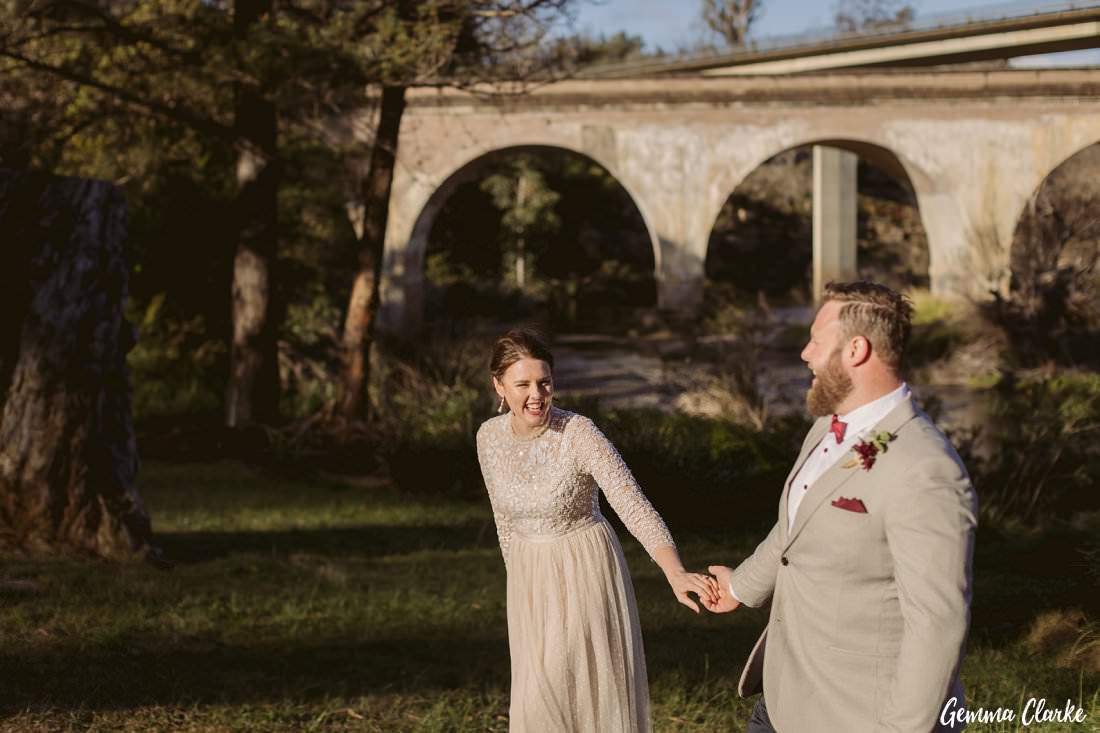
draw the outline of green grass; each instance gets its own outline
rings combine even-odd
[[[153,464],[142,471],[142,492],[176,567],[167,573],[142,564],[111,564],[70,559],[0,557],[0,731],[506,731],[509,675],[504,599],[504,575],[486,502],[401,494],[386,486],[286,479],[235,464]],[[975,629],[963,679],[976,704],[1010,706],[1034,694],[1058,704],[1071,697],[1091,712],[1087,727],[1033,726],[1041,731],[1083,731],[1100,719],[1097,678],[1031,653],[1020,640],[1035,612],[1094,596],[1074,561],[1039,573],[1036,553],[1064,551],[1058,540],[1032,539],[1017,548],[1002,536],[978,548]],[[674,602],[658,570],[631,539],[624,543],[636,586],[646,643],[655,731],[742,731],[750,706],[734,693],[742,661],[766,619],[762,610],[745,610],[725,617],[695,616]],[[686,563],[697,569],[712,561],[735,562],[763,536],[762,527],[740,525],[726,531],[693,532],[673,526]],[[971,730],[1018,730],[974,725]]]

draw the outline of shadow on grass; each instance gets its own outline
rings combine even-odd
[[[122,710],[155,705],[241,705],[291,701],[306,703],[331,698],[352,699],[372,693],[425,694],[447,690],[508,690],[510,672],[507,643],[502,631],[501,638],[463,638],[461,631],[445,638],[367,640],[337,639],[305,643],[298,640],[261,640],[243,647],[160,636],[136,638],[120,648],[87,649],[79,640],[39,647],[33,654],[16,657],[0,654],[0,713]],[[658,628],[645,634],[650,679],[670,673],[691,684],[720,678],[735,684],[743,660],[755,640],[756,628],[730,626],[719,630],[689,625]]]
[[[305,643],[292,639],[261,639],[244,647],[163,637],[139,638],[118,649],[87,649],[78,641],[39,648],[31,657],[0,655],[0,713],[9,714],[24,710],[108,710],[150,705],[233,704],[318,700],[328,697],[352,697],[385,691],[418,692],[468,687],[479,688],[507,686],[508,648],[505,639],[464,639],[458,636],[448,639],[392,639],[373,641],[338,639]]]
[[[371,525],[356,527],[245,531],[207,531],[158,533],[157,537],[169,561],[180,564],[196,564],[243,553],[283,556],[299,553],[341,557],[357,556],[370,557],[401,555],[432,551],[454,551],[497,547],[496,532],[490,520],[457,525],[417,525],[403,526]]]
[[[1092,538],[1088,532],[1063,526],[1053,530],[1035,533],[1025,537],[1000,535],[996,530],[979,528],[974,559],[974,589],[970,638],[972,643],[981,641],[997,647],[1023,636],[1041,612],[1054,609],[1080,608],[1095,618],[1100,615],[1100,580],[1094,576],[1083,550]]]

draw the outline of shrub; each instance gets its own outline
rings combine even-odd
[[[696,369],[673,379],[680,394],[677,400],[677,407],[687,413],[707,417],[728,419],[758,431],[769,429],[775,418],[773,401],[776,390],[770,388],[764,362],[765,353],[777,338],[775,320],[762,292],[757,303],[742,305],[729,294],[715,289],[712,293],[711,313],[703,322],[700,337],[695,346],[703,361],[711,365],[701,376]]]
[[[210,335],[202,316],[183,317],[176,314],[167,306],[165,293],[155,295],[143,310],[137,310],[132,301],[129,316],[130,322],[138,324],[138,340],[127,357],[134,388],[133,405],[135,419],[139,420],[217,410],[222,405],[222,397],[215,385],[222,384],[226,348],[223,341]]]
[[[1011,281],[1008,289],[1000,288],[986,310],[990,320],[1003,330],[1009,347],[1008,357],[1015,363],[1026,368],[1051,362],[1064,365],[1100,367],[1100,351],[1095,347],[1100,333],[1100,218],[1096,212],[1096,171],[1100,161],[1100,146],[1093,145],[1074,156],[1052,172],[1030,198],[1013,238],[1010,249]]]
[[[990,404],[986,432],[981,441],[985,448],[968,458],[975,470],[975,478],[984,516],[994,521],[1017,519],[1029,522],[1055,517],[1068,517],[1078,512],[1100,508],[1096,487],[1100,482],[1100,445],[1096,442],[1100,423],[1100,374],[1086,372],[1065,372],[1003,378],[995,389]]]
[[[282,414],[291,417],[301,417],[313,414],[334,403],[339,391],[340,340],[338,330],[341,319],[341,311],[320,283],[314,283],[306,299],[289,304],[279,343],[279,365],[282,400],[280,405]]]
[[[438,327],[426,333],[416,344],[385,343],[380,345],[381,358],[372,374],[372,395],[384,462],[391,477],[401,489],[416,492],[478,494],[482,491],[476,456],[475,435],[480,422],[494,414],[488,383],[487,365],[490,346],[487,340],[472,336],[460,329]]]
[[[937,298],[924,291],[909,293],[914,305],[911,337],[907,357],[911,365],[920,366],[939,360],[965,344],[973,336],[968,317],[969,309],[965,303]]]
[[[1056,666],[1064,668],[1079,668],[1094,673],[1100,672],[1100,625],[1090,620],[1081,609],[1047,611],[1039,615],[1034,621],[1025,640],[1027,647],[1036,652],[1055,659]]]
[[[727,528],[739,522],[758,523],[760,519],[772,516],[793,454],[797,451],[807,425],[801,419],[789,418],[776,421],[770,431],[764,432],[731,422],[678,413],[668,414],[655,409],[632,409],[601,412],[592,409],[585,413],[597,423],[623,456],[651,501],[673,527]]]

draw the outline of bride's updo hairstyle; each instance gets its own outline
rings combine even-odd
[[[543,337],[536,331],[526,328],[517,328],[511,330],[498,339],[494,345],[489,365],[489,369],[491,376],[500,381],[508,368],[523,358],[532,358],[546,362],[552,371],[554,364],[553,356]]]

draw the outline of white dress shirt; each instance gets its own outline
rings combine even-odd
[[[903,382],[897,389],[844,415],[837,415],[838,419],[846,424],[843,442],[838,444],[833,433],[828,431],[811,453],[791,482],[788,503],[788,531],[792,529],[799,508],[803,498],[816,481],[839,459],[850,452],[858,440],[870,438],[874,427],[896,407],[909,397],[910,391],[907,384]]]
[[[837,415],[838,419],[846,424],[844,439],[838,444],[833,433],[828,430],[791,481],[788,502],[788,532],[792,529],[802,500],[813,485],[841,456],[849,455],[857,440],[870,438],[874,427],[895,408],[910,396],[909,386],[903,382],[899,387],[890,393],[859,407],[844,415]],[[728,588],[733,598],[741,602],[730,583]]]

